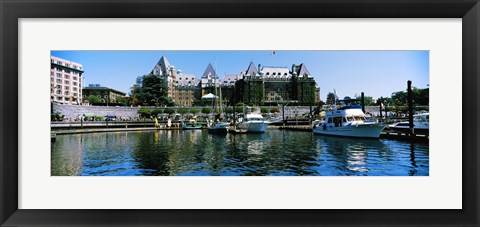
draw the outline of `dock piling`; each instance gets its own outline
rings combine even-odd
[[[409,122],[409,131],[411,135],[414,135],[413,115],[413,96],[411,87],[412,83],[412,81],[408,80],[407,83],[407,94],[408,104]]]
[[[364,92],[361,92],[361,98],[362,112],[365,113],[365,107],[364,96]]]

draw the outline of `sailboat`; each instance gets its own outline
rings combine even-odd
[[[228,130],[229,123],[223,122],[221,120],[221,116],[223,112],[222,104],[222,100],[221,87],[219,88],[220,92],[218,92],[217,87],[217,81],[216,83],[217,78],[216,69],[215,70],[214,84],[215,88],[215,96],[216,96],[213,101],[214,111],[214,118],[213,122],[208,122],[208,118],[207,120],[208,130],[209,133],[227,133],[227,128]]]

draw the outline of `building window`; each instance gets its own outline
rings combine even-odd
[[[57,77],[61,77],[63,75],[61,73],[57,73]]]
[[[77,84],[77,82],[73,82],[73,85],[76,86]]]
[[[75,76],[74,75],[73,80],[77,80],[77,77]]]
[[[56,99],[61,101],[62,99],[62,97],[56,97],[58,98]]]
[[[65,79],[69,79],[69,76],[67,75],[65,75]]]
[[[61,85],[62,81],[61,79],[57,79],[57,83],[60,83]]]

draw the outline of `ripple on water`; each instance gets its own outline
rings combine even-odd
[[[208,134],[206,130],[102,133],[90,134],[57,136],[57,141],[52,147],[52,175],[120,176],[155,175],[204,176],[257,176],[261,175],[280,176],[298,176],[302,175],[337,176],[429,176],[429,144],[412,144],[401,141],[342,138],[321,136],[306,132],[297,132],[269,129],[265,134],[217,135]]]

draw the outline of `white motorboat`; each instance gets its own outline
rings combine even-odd
[[[317,134],[325,135],[338,136],[348,137],[369,138],[379,138],[381,133],[386,126],[387,125],[382,124],[372,121],[366,119],[360,105],[352,105],[350,106],[345,106],[337,109],[336,106],[333,110],[326,112],[325,116],[323,121],[313,126],[313,132]]]
[[[255,113],[249,113],[251,114],[247,114],[243,120],[240,125],[240,128],[245,129],[249,132],[253,132],[262,133],[266,131],[269,122],[264,120],[261,114]]]
[[[422,114],[417,114],[413,115],[413,119],[414,133],[417,134],[428,135],[429,133],[429,113],[424,113]],[[388,128],[392,130],[393,132],[404,133],[409,133],[410,128],[409,126],[409,122],[407,121],[403,121],[401,122],[389,125],[388,124]]]

